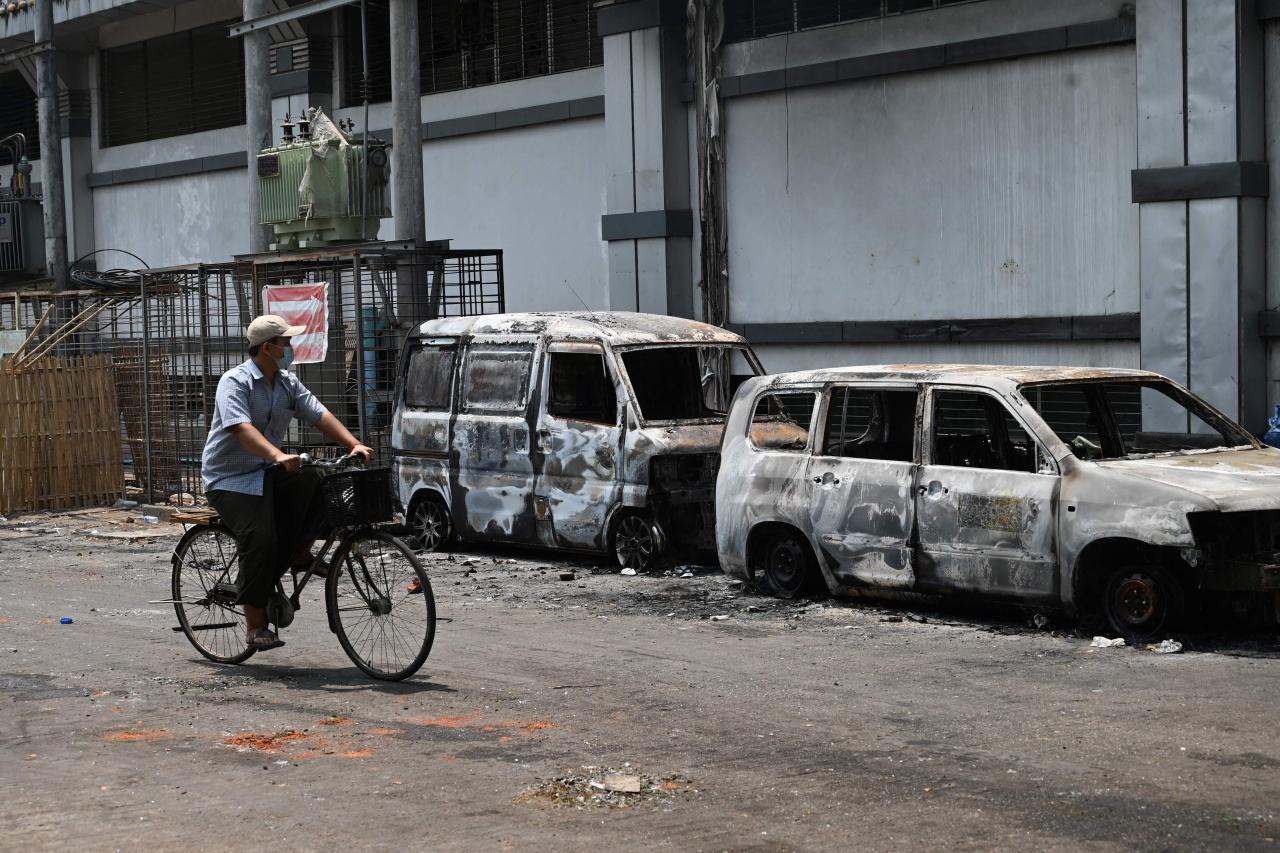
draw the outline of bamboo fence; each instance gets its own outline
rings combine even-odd
[[[62,359],[49,356],[20,370],[0,364],[0,513],[59,509],[112,502],[123,494],[124,484],[120,430],[115,382],[110,355]]]

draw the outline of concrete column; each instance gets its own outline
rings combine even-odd
[[[49,48],[36,56],[36,76],[39,120],[46,262],[56,290],[68,289],[68,267],[66,229],[66,211],[59,110],[53,41],[54,34],[52,2],[44,1],[36,4],[35,38],[36,44],[45,44]]]
[[[693,219],[690,209],[688,111],[680,96],[686,76],[684,6],[667,0],[631,0],[599,9],[599,27],[604,43],[607,165],[606,214],[602,222],[602,238],[608,242],[609,308],[693,317],[694,308],[691,270]]]
[[[249,159],[246,188],[250,220],[248,224],[248,252],[255,253],[266,252],[272,239],[271,228],[260,224],[260,199],[256,160],[258,153],[272,142],[272,101],[269,76],[269,38],[266,30],[259,30],[243,36],[245,59],[246,128],[246,146]],[[243,17],[247,20],[268,14],[275,9],[269,0],[243,0]]]
[[[393,140],[391,177],[395,240],[425,241],[426,235],[423,172],[423,149],[420,72],[419,67],[419,0],[391,0],[390,12]]]
[[[1253,0],[1231,0],[1186,4],[1179,0],[1141,0],[1137,15],[1138,122],[1138,170],[1135,174],[1135,200],[1140,203],[1142,366],[1174,377],[1255,432],[1264,429],[1267,396],[1265,347],[1257,325],[1265,294],[1265,187],[1248,178],[1263,161],[1262,39]],[[1200,428],[1176,416],[1174,410],[1153,398],[1144,401],[1144,428],[1177,431]],[[1223,182],[1221,175],[1239,176]]]
[[[93,149],[91,129],[91,99],[93,54],[74,54],[62,49],[57,55],[57,74],[64,88],[59,94],[60,126],[64,166],[68,257],[71,262],[96,249],[95,224],[92,191],[87,178],[93,171]]]

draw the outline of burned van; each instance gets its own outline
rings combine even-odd
[[[721,435],[730,397],[739,382],[763,371],[744,338],[720,328],[674,317],[619,312],[514,313],[423,322],[409,338],[402,352],[392,435],[394,472],[400,500],[418,547],[435,550],[453,538],[613,554],[622,566],[642,571],[679,552],[714,551],[714,489]]]
[[[1264,447],[1244,429],[1182,387],[1156,374],[1130,370],[932,365],[902,365],[806,371],[752,379],[740,388],[726,426],[717,494],[719,558],[725,572],[757,580],[786,597],[813,583],[835,592],[960,594],[998,598],[1077,614],[1098,613],[1116,633],[1144,641],[1168,632],[1186,611],[1206,603],[1221,604],[1227,612],[1273,623],[1280,596],[1280,451]]]

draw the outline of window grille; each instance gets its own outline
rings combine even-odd
[[[104,146],[113,146],[235,126],[245,123],[244,54],[240,40],[226,38],[226,22],[102,51],[101,56]]]
[[[421,0],[419,14],[420,75],[423,94],[442,92],[543,75],[602,64],[602,48],[591,0]],[[369,0],[367,7],[369,58],[369,93],[371,102],[385,102],[391,99],[389,0]],[[361,103],[362,52],[359,8],[349,7],[344,12],[343,60],[344,107]]]
[[[32,161],[38,160],[40,156],[38,110],[36,95],[19,72],[14,71],[0,74],[0,137],[20,132],[26,136],[27,158]],[[0,147],[0,165],[11,165],[13,161],[12,152]]]
[[[725,0],[726,26],[724,40],[728,42],[742,41],[833,24],[874,19],[909,12],[928,10],[978,0]]]

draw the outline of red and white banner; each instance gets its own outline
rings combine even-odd
[[[263,290],[264,313],[279,315],[292,325],[303,325],[306,329],[305,333],[293,337],[291,341],[295,364],[318,363],[324,361],[327,354],[328,332],[328,284],[323,281],[299,285],[265,286]]]

